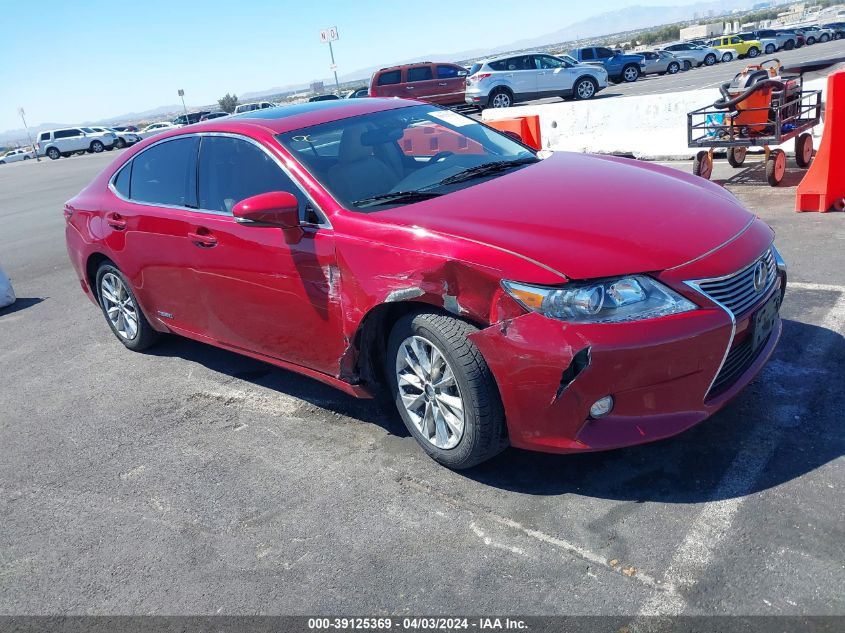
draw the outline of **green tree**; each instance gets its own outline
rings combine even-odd
[[[222,111],[232,114],[239,103],[237,95],[231,95],[228,93],[217,101]]]

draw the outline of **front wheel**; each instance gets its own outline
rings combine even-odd
[[[828,42],[830,38],[827,34],[822,34],[819,39],[820,42],[823,43]]]
[[[801,168],[804,169],[808,168],[812,160],[813,152],[813,141],[812,136],[808,133],[803,133],[795,138],[795,157],[797,165]]]
[[[477,465],[502,451],[507,445],[504,411],[494,378],[482,355],[468,337],[479,330],[468,323],[439,313],[423,312],[404,316],[395,324],[389,338],[386,359],[386,373],[394,400],[405,425],[429,456],[449,468],[464,469]]]
[[[597,92],[597,83],[592,79],[585,77],[577,81],[573,88],[573,93],[576,100],[587,100],[592,98]]]
[[[747,57],[750,58],[756,58],[760,53],[759,49],[755,47],[750,47],[747,53]]]
[[[716,55],[712,53],[711,53],[707,55],[706,56],[704,60],[705,65],[710,66],[711,66],[715,64],[717,60]]]
[[[119,269],[109,262],[104,262],[99,268],[96,276],[97,294],[101,308],[112,331],[125,347],[134,351],[141,351],[151,346],[157,341],[159,334],[152,328],[139,307],[126,279]]]
[[[770,186],[778,186],[783,180],[786,169],[786,156],[784,150],[776,149],[770,152],[766,165],[766,178]]]
[[[795,41],[790,39],[791,40],[788,40],[784,46],[784,50],[792,50],[796,47]]]
[[[673,62],[668,65],[667,69],[667,73],[670,74],[675,74],[679,72],[680,70],[680,64],[677,62]]]
[[[90,147],[90,151],[94,153],[100,153],[104,151],[104,144],[100,141],[96,140],[91,143]]]
[[[122,149],[126,147],[126,142],[123,138],[119,137],[116,143],[116,145],[118,149]]]
[[[707,151],[700,151],[696,156],[693,163],[693,174],[709,180],[712,174],[713,163],[711,154]]]
[[[816,43],[816,39],[814,37],[810,37],[806,39],[806,44],[808,45],[812,45]]]
[[[630,83],[635,82],[639,79],[640,75],[640,69],[636,66],[632,65],[628,65],[623,69],[622,74],[622,79],[626,82]]]

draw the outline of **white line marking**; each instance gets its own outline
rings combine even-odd
[[[734,517],[779,445],[784,431],[794,423],[794,416],[805,410],[795,402],[800,402],[800,394],[794,384],[787,397],[789,404],[776,408],[777,415],[770,421],[759,420],[745,437],[741,448],[711,496],[717,500],[705,504],[674,556],[664,576],[664,584],[681,591],[695,585],[698,577],[709,565],[718,547],[730,532]],[[640,609],[639,616],[678,615],[683,614],[687,606],[681,592],[656,592]],[[845,294],[841,294],[822,322],[820,327],[841,333],[845,324]],[[808,351],[802,364],[806,366],[818,366],[827,348],[818,344],[818,332],[806,347]],[[829,286],[824,289],[843,290],[837,286]]]
[[[819,290],[843,293],[845,293],[845,286],[802,282],[787,280],[787,291],[792,288],[811,290]]]
[[[475,534],[480,538],[481,538],[485,545],[498,549],[505,550],[517,555],[526,556],[525,552],[520,548],[513,546],[509,546],[495,541],[486,535],[484,531],[473,522],[469,526]]]

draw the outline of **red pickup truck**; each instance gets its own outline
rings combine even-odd
[[[464,104],[465,81],[469,71],[461,66],[451,63],[420,62],[413,64],[408,64],[380,69],[374,73],[370,80],[369,93],[370,97],[398,97],[415,99],[445,105]]]

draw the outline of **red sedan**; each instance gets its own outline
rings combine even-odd
[[[403,100],[367,99],[315,103],[263,110],[168,131],[132,147],[65,206],[68,251],[83,290],[101,308],[112,331],[127,348],[141,351],[168,332],[209,343],[308,375],[362,398],[386,389],[411,433],[434,459],[452,468],[466,468],[491,457],[507,446],[562,453],[609,449],[667,438],[703,421],[744,388],[770,357],[782,331],[778,313],[787,273],[773,242],[773,231],[718,185],[674,170],[619,158],[535,151],[473,120],[429,104]]]

